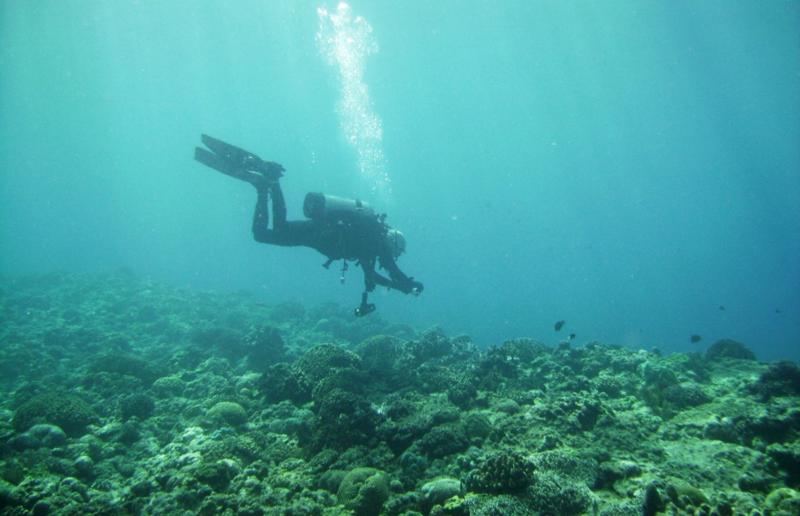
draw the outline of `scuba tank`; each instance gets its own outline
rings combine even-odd
[[[367,204],[359,200],[354,200],[326,194],[312,192],[307,194],[304,199],[303,210],[305,216],[313,220],[324,221],[349,220],[354,221],[359,219],[374,221],[377,217],[373,209]]]

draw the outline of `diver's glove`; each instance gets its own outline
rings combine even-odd
[[[397,289],[406,294],[411,294],[418,295],[424,290],[424,286],[420,281],[415,281],[413,277],[409,277],[407,281],[403,282]]]

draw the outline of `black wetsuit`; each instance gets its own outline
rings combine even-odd
[[[366,303],[366,294],[374,290],[376,285],[385,286],[405,293],[422,292],[422,284],[405,275],[398,267],[392,254],[392,250],[387,243],[386,235],[389,228],[379,217],[349,217],[344,214],[335,220],[329,221],[312,220],[286,221],[286,205],[280,185],[276,180],[267,187],[257,188],[258,196],[255,208],[252,229],[255,241],[283,246],[305,246],[317,250],[328,258],[327,267],[332,261],[342,259],[356,262],[364,270],[365,292],[362,297],[362,310],[367,306],[375,307]],[[273,228],[269,229],[269,212],[268,203],[270,195],[272,199]],[[376,272],[376,260],[380,267],[390,273],[388,278]]]

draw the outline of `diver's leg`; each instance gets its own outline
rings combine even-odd
[[[312,221],[286,221],[286,208],[284,198],[279,186],[275,183],[270,189],[262,188],[257,189],[258,195],[253,217],[252,230],[255,241],[284,246],[306,246],[313,247],[316,241],[318,226]],[[270,193],[272,198],[273,229],[269,229],[269,201]]]
[[[315,248],[318,237],[319,227],[315,222],[308,220],[300,221],[285,221],[283,225],[273,230],[272,235],[273,243],[285,246],[303,246]]]
[[[286,221],[287,211],[284,196],[279,183],[275,181],[267,184],[257,185],[257,201],[254,214],[252,230],[255,235],[262,234],[266,231],[269,231],[269,211],[268,206],[270,196],[272,201],[273,230],[280,231],[286,227]]]
[[[282,246],[304,246],[313,248],[316,241],[316,235],[317,229],[315,224],[311,221],[288,221],[279,229],[266,229],[254,227],[253,231],[255,240],[259,242]]]
[[[269,243],[269,233],[273,233],[269,228],[269,210],[268,206],[269,190],[265,188],[259,188],[257,191],[257,199],[254,212],[252,226],[252,230],[255,240],[261,242]]]
[[[280,185],[278,181],[270,184],[270,191],[272,199],[273,225],[273,229],[280,231],[286,226],[286,221],[287,211],[284,196]]]

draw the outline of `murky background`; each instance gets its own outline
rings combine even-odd
[[[191,153],[203,131],[284,164],[289,217],[302,218],[301,201],[308,190],[361,198],[389,215],[388,221],[407,235],[408,253],[398,265],[427,286],[420,298],[379,291],[373,297],[383,318],[472,335],[482,345],[528,335],[552,344],[574,331],[578,343],[595,340],[635,347],[701,351],[719,337],[745,341],[763,359],[800,358],[800,6],[797,2],[714,1],[620,2],[353,2],[350,6],[306,1],[173,2],[87,1],[6,2],[0,9],[0,272],[8,277],[58,271],[106,271],[124,267],[141,276],[175,285],[226,291],[250,289],[269,302],[296,300],[310,305],[329,301],[356,306],[362,286],[360,271],[351,268],[344,287],[313,250],[266,247],[251,240],[250,221],[255,195],[251,187],[194,163]],[[561,333],[553,333],[554,321],[567,320]]]

